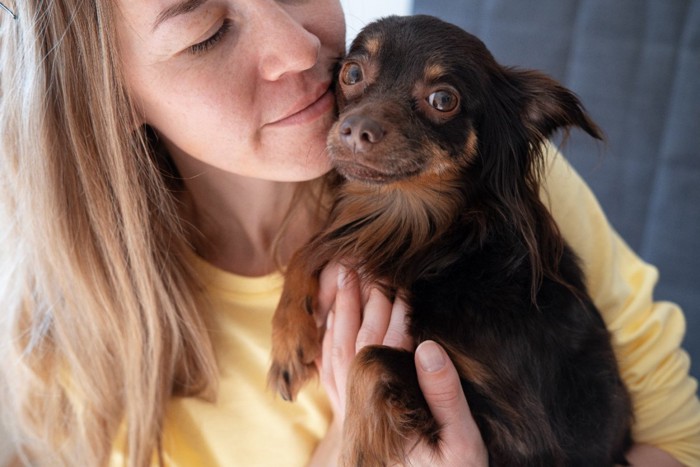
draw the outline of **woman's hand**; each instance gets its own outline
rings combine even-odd
[[[479,430],[472,416],[455,367],[445,352],[436,342],[424,341],[418,347],[415,354],[417,374],[421,389],[433,416],[443,428],[441,432],[442,440],[439,459],[435,459],[435,454],[426,444],[419,444],[409,457],[412,466],[434,466],[438,465],[451,466],[456,465],[474,467],[488,465],[488,454]]]
[[[321,296],[319,300],[319,307],[327,306],[331,310],[326,319],[326,332],[324,336],[320,369],[321,380],[329,396],[336,417],[344,420],[345,400],[345,391],[349,367],[357,352],[366,345],[382,344],[413,351],[411,340],[408,336],[405,329],[406,308],[404,303],[400,301],[393,303],[375,287],[361,290],[357,275],[338,266],[331,266],[325,270],[321,277]]]
[[[327,314],[321,362],[317,362],[320,369],[321,379],[330,399],[334,412],[333,426],[329,432],[329,437],[335,438],[335,444],[339,444],[338,430],[344,420],[345,392],[349,367],[357,351],[367,345],[381,344],[413,351],[413,345],[406,329],[406,303],[397,299],[393,304],[376,288],[361,288],[357,275],[336,265],[327,268],[321,275],[321,288],[319,303],[321,310],[333,310]],[[407,449],[412,449],[408,455],[411,465],[437,466],[442,465],[488,465],[487,453],[480,433],[472,417],[455,368],[442,348],[434,342],[427,341],[421,344],[416,351],[416,366],[419,383],[433,415],[443,427],[440,458],[426,444],[407,444]],[[331,440],[324,440],[325,452],[339,452],[328,448]]]

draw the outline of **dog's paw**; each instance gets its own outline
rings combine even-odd
[[[315,360],[321,355],[321,333],[316,324],[313,312],[313,300],[309,295],[292,302],[288,300],[282,300],[273,320],[272,349],[272,362],[268,375],[268,385],[279,393],[282,398],[289,401],[293,400],[304,383],[317,374]]]
[[[407,351],[381,346],[370,346],[362,349],[354,361],[348,380],[348,395],[341,462],[345,467],[374,466],[405,464],[407,455],[416,444],[423,442],[436,449],[439,443],[440,427],[432,416],[418,384],[413,354]]]

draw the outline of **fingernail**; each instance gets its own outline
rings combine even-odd
[[[418,360],[423,370],[427,372],[435,372],[443,368],[446,362],[444,353],[440,347],[433,341],[425,341],[420,344],[416,350]]]
[[[338,268],[337,281],[337,287],[340,288],[344,288],[345,286],[346,281],[347,271],[345,267],[341,265],[340,264]]]

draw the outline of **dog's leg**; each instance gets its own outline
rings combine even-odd
[[[305,266],[307,262],[305,258],[308,248],[304,248],[294,255],[288,266],[283,292],[272,322],[272,363],[268,375],[268,384],[277,391],[286,400],[292,401],[303,384],[316,373],[315,359],[320,356],[322,331],[317,325],[314,315],[316,307],[319,286],[317,274],[309,274]]]
[[[432,416],[418,384],[413,353],[383,346],[370,346],[362,349],[356,357],[351,368],[349,377],[344,440],[341,461],[345,467],[363,466],[368,467],[391,465],[395,463],[404,464],[406,454],[417,442],[426,442],[437,450],[440,428]]]

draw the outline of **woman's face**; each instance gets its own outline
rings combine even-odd
[[[329,169],[329,163],[324,153],[326,136],[334,115],[334,97],[329,91],[334,63],[344,51],[345,29],[343,13],[338,0],[118,0],[117,29],[127,85],[144,121],[156,129],[175,159],[192,158],[219,169],[245,176],[280,181],[297,181],[315,178]]]

